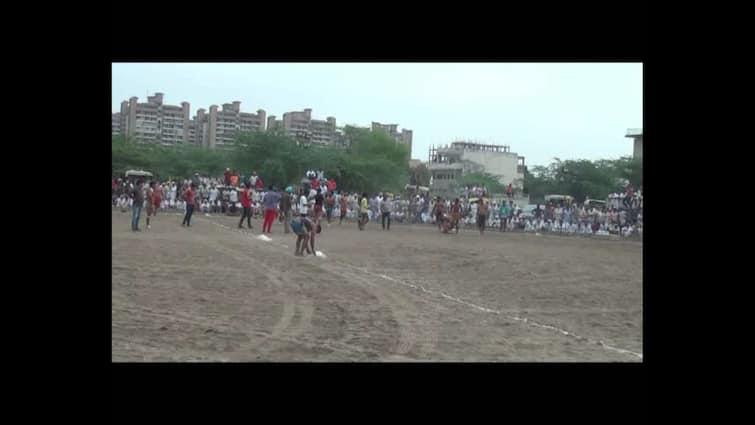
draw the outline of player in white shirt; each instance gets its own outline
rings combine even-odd
[[[303,191],[302,191],[300,195],[297,207],[298,207],[298,213],[301,215],[307,215],[309,210],[309,202],[307,196],[306,197]]]
[[[210,203],[214,204],[217,199],[218,195],[218,190],[213,184],[212,186],[209,193],[209,197]]]
[[[118,200],[118,205],[124,214],[127,210],[129,205],[127,196],[123,193],[120,198]]]

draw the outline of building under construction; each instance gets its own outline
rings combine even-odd
[[[476,172],[484,172],[496,176],[503,185],[511,184],[520,192],[523,186],[525,166],[524,157],[511,152],[508,145],[485,144],[461,141],[457,141],[445,146],[437,147],[433,145],[429,148],[428,165],[431,175],[431,190],[438,193],[450,192],[454,185],[455,180],[466,174]]]

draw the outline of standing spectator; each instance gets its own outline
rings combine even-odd
[[[506,190],[509,198],[512,198],[514,194],[513,186],[510,182]]]
[[[323,204],[324,198],[321,192],[322,192],[320,188],[316,189],[316,194],[314,198],[314,219],[315,223],[318,223],[323,211]]]
[[[234,187],[232,187],[229,191],[229,202],[233,204],[236,204],[238,201],[238,192],[236,188]]]
[[[383,230],[387,230],[389,231],[390,229],[391,218],[391,214],[393,210],[393,201],[386,196],[380,203],[380,208],[382,215],[382,226]],[[387,229],[386,228],[386,218],[388,223]]]
[[[569,206],[568,205],[563,208],[562,219],[562,221],[566,227],[571,225],[571,210]]]
[[[483,235],[488,216],[488,212],[489,208],[488,200],[481,196],[478,209],[478,225],[481,235]]]
[[[509,206],[505,200],[503,201],[502,201],[500,206],[499,213],[500,226],[499,231],[506,231],[507,223],[509,215]]]
[[[256,170],[252,170],[251,174],[248,178],[247,183],[249,183],[250,187],[251,188],[255,188],[256,186],[258,175],[257,177]]]
[[[206,187],[201,182],[198,186],[198,199],[199,201],[203,201],[208,199],[208,192]]]
[[[542,221],[543,214],[543,210],[541,209],[540,204],[536,204],[536,207],[534,211],[533,210],[533,214],[535,218],[538,223],[541,221]]]
[[[200,183],[200,178],[198,173],[195,173],[191,181],[195,186],[195,187],[199,187],[201,182]]]
[[[284,231],[286,234],[290,232],[289,226],[289,222],[291,218],[292,201],[291,196],[292,189],[290,186],[281,198],[280,204],[281,212],[283,217]]]
[[[346,215],[347,211],[348,194],[346,193],[342,193],[339,199],[340,210],[340,214],[339,225],[341,225],[343,220]]]
[[[213,183],[209,191],[209,200],[211,205],[214,205],[218,197],[218,190]]]
[[[250,186],[248,182],[247,182],[241,196],[241,202],[243,209],[243,213],[239,222],[238,227],[243,229],[243,222],[245,217],[247,220],[248,228],[251,229],[254,227],[251,225],[252,209],[252,201],[250,191]]]
[[[131,225],[132,231],[137,232],[141,231],[138,227],[140,216],[141,211],[144,204],[143,181],[139,179],[136,184],[131,193],[132,205],[132,221]]]
[[[225,172],[224,173],[224,184],[227,186],[231,185],[231,173],[230,168],[227,168]]]
[[[304,189],[301,189],[299,193],[298,207],[298,211],[300,215],[305,215],[305,217],[308,213],[308,200],[306,195],[304,191]]]
[[[128,208],[128,198],[126,194],[124,193],[125,194],[121,194],[117,204],[120,208],[122,213],[126,212]]]
[[[195,204],[195,193],[194,191],[196,187],[192,182],[190,186],[183,194],[183,197],[186,203],[186,213],[184,218],[182,222],[182,226],[190,227],[191,216],[192,216]]]
[[[262,178],[258,176],[256,178],[256,190],[259,191],[263,191],[264,189],[264,182]]]
[[[231,186],[235,187],[234,188],[238,187],[239,181],[239,176],[237,172],[235,170],[230,177],[231,181]]]
[[[632,209],[632,205],[634,192],[631,183],[628,183],[625,189],[625,196],[623,200],[623,206],[627,209]]]
[[[332,213],[335,207],[335,199],[332,192],[328,192],[327,196],[325,200],[325,204],[326,214],[328,225],[329,226],[331,222]]]

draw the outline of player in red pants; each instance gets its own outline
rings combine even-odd
[[[268,189],[263,198],[263,205],[265,209],[265,215],[262,232],[271,233],[271,227],[274,222],[277,215],[278,208],[278,204],[280,200],[281,196],[277,191],[273,190],[273,186],[271,184]]]

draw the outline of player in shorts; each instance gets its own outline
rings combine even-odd
[[[369,220],[368,214],[369,208],[368,197],[366,192],[364,192],[360,201],[360,217],[358,221],[358,226],[359,230],[364,230],[364,226]]]
[[[450,224],[451,228],[455,228],[457,235],[459,231],[459,223],[461,219],[461,206],[460,202],[458,198],[456,198],[451,206],[451,222]]]
[[[319,222],[320,217],[321,217],[323,212],[323,208],[324,198],[322,194],[322,190],[319,188],[317,188],[316,193],[314,197],[314,207],[313,214],[315,222]]]
[[[435,204],[434,209],[434,213],[436,221],[437,227],[438,225],[439,230],[442,230],[442,225],[444,214],[444,209],[445,205],[442,198],[438,197]]]
[[[325,204],[326,216],[328,225],[330,225],[331,221],[332,213],[335,206],[335,199],[332,194],[333,193],[329,192],[326,197],[325,200]]]
[[[446,214],[443,214],[440,218],[440,226],[442,233],[448,234],[450,230],[452,227],[452,217]]]
[[[339,225],[342,224],[343,219],[346,217],[347,211],[347,193],[342,193],[339,200],[340,208],[340,214]]]
[[[313,231],[315,227],[312,221],[306,217],[306,214],[300,214],[299,216],[291,220],[290,225],[291,229],[297,235],[295,250],[295,256],[303,256],[304,250],[306,250],[308,254],[315,252],[313,248],[310,252],[309,244]]]

